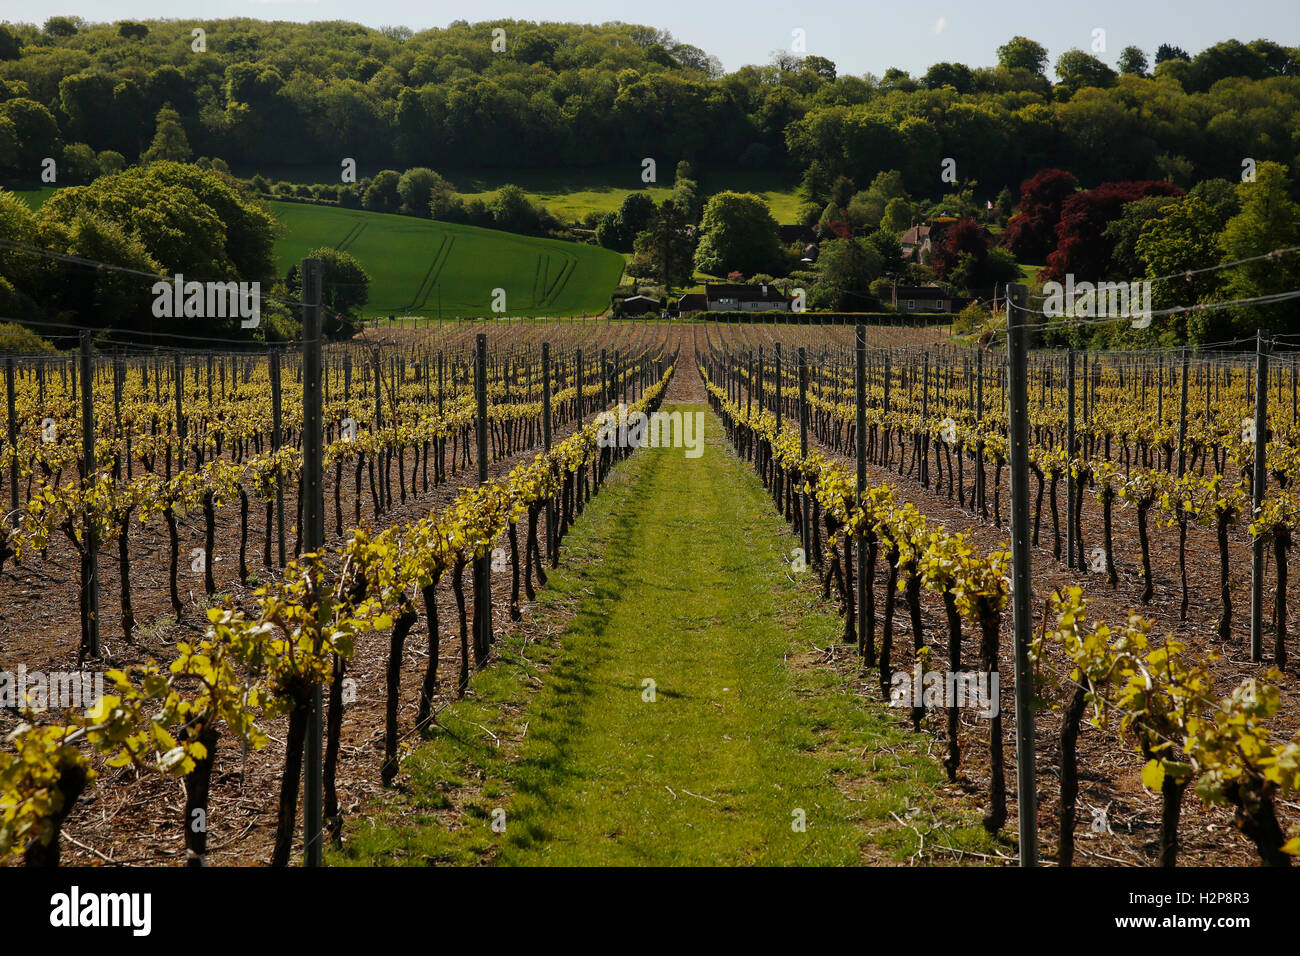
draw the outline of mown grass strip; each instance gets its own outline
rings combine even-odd
[[[413,748],[403,766],[407,788],[375,823],[352,830],[342,863],[492,862],[524,865],[843,864],[896,862],[913,856],[927,833],[927,856],[939,844],[978,851],[988,845],[973,804],[940,794],[942,770],[893,712],[857,694],[851,673],[825,663],[826,649],[836,647],[841,626],[807,581],[792,578],[782,557],[795,545],[751,470],[731,453],[718,420],[706,411],[706,453],[688,460],[681,449],[642,449],[620,468],[566,543],[566,567],[554,575],[532,617],[543,621],[552,610],[569,621],[557,639],[546,643],[507,636],[492,667],[474,676],[471,697],[444,710],[432,739]]]

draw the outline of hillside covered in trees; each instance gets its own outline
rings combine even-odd
[[[404,28],[371,29],[345,22],[302,24],[251,20],[88,23],[57,16],[44,23],[0,26],[0,176],[34,181],[42,158],[68,154],[83,179],[134,162],[174,131],[159,111],[174,109],[193,153],[248,167],[330,163],[354,156],[364,168],[484,168],[522,165],[572,168],[655,159],[669,171],[676,162],[803,171],[817,161],[826,173],[869,184],[878,172],[899,168],[910,193],[933,196],[947,190],[938,173],[944,157],[956,159],[958,179],[991,199],[1048,166],[1070,171],[1086,186],[1119,179],[1169,179],[1185,187],[1207,177],[1234,175],[1243,156],[1294,164],[1300,108],[1300,51],[1265,40],[1226,40],[1193,56],[1169,44],[1149,53],[1129,47],[1120,58],[1122,74],[1081,50],[1071,50],[1049,65],[1043,46],[1018,36],[997,50],[997,67],[939,63],[917,78],[891,68],[881,75],[846,76],[824,57],[776,54],[770,62],[723,74],[716,57],[655,28],[618,23],[591,25],[494,21],[412,33]]]

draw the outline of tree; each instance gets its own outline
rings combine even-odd
[[[933,243],[929,260],[930,265],[939,279],[946,280],[962,255],[968,255],[974,259],[976,271],[980,269],[989,252],[991,240],[985,229],[972,219],[963,218],[947,226],[938,241]]]
[[[849,237],[829,241],[823,244],[819,253],[822,276],[813,298],[818,306],[827,306],[836,311],[846,312],[875,310],[879,304],[869,289],[871,282],[881,274],[882,256],[874,245],[862,239]]]
[[[168,160],[185,163],[193,156],[178,112],[168,106],[161,109],[156,116],[156,131],[152,144],[141,157],[141,163],[148,164],[154,162]]]
[[[73,183],[82,184],[90,182],[99,175],[99,164],[94,149],[83,143],[77,143],[65,147],[63,155],[62,166],[63,177]]]
[[[152,298],[149,284],[130,274],[113,270],[64,269],[59,271],[57,282],[46,288],[47,304],[64,315],[75,316],[76,323],[99,327],[142,328],[151,312],[148,306]],[[150,256],[141,241],[121,224],[83,209],[75,213],[71,218],[43,231],[43,240],[60,252],[140,271],[158,273],[160,264]],[[213,332],[220,327],[213,323]]]
[[[498,229],[525,234],[533,234],[538,230],[539,217],[536,209],[522,188],[513,184],[506,184],[500,188],[490,204],[490,208],[494,223]]]
[[[264,207],[219,173],[169,161],[160,161],[144,167],[134,167],[116,175],[102,176],[88,186],[60,190],[42,205],[37,214],[41,229],[70,225],[79,213],[117,224],[130,237],[140,242],[150,257],[167,273],[181,272],[192,276],[258,280],[275,273],[274,245],[276,224]]]
[[[1180,47],[1168,44],[1160,44],[1156,52],[1154,62],[1156,67],[1170,60],[1179,60],[1190,62],[1191,58],[1187,52]]]
[[[1015,205],[1015,199],[1009,188],[1003,187],[999,192],[997,197],[994,202],[994,206],[1001,219],[1006,220],[1012,215]]]
[[[1145,76],[1148,68],[1148,61],[1146,55],[1140,48],[1131,45],[1125,47],[1120,53],[1118,61],[1120,73],[1126,75]]]
[[[1237,186],[1225,179],[1216,178],[1201,181],[1190,190],[1189,195],[1193,196],[1205,203],[1209,211],[1209,222],[1213,231],[1216,235],[1224,229],[1229,219],[1240,211],[1240,206]]]
[[[1233,261],[1262,256],[1275,250],[1300,245],[1300,206],[1291,197],[1291,183],[1285,167],[1280,164],[1266,161],[1258,164],[1255,182],[1242,182],[1236,187],[1241,210],[1227,222],[1218,242],[1226,260]],[[1291,254],[1273,259],[1263,259],[1238,266],[1228,271],[1227,290],[1232,298],[1248,298],[1300,288],[1300,257]],[[1255,307],[1247,312],[1261,325],[1268,321],[1272,328],[1294,331],[1299,324],[1294,317],[1294,309],[1286,304],[1264,307]]]
[[[397,189],[402,211],[410,215],[425,216],[430,215],[430,204],[435,189],[439,187],[443,179],[435,171],[426,167],[415,167],[405,171],[399,178]]]
[[[129,21],[123,21],[118,24],[118,34],[124,38],[136,40],[142,40],[149,35],[149,28],[145,24]]]
[[[515,39],[510,52],[511,57],[523,63],[551,65],[557,50],[557,45],[555,41],[541,32],[534,30],[530,30],[521,34]]]
[[[80,18],[60,16],[48,18],[44,25],[43,32],[49,37],[55,39],[62,39],[74,36],[78,33],[82,24]]]
[[[749,274],[767,271],[784,275],[778,228],[765,200],[754,194],[725,191],[712,197],[705,206],[700,228],[702,236],[695,254],[695,269],[713,275],[721,275],[736,270]]]
[[[1106,88],[1114,85],[1117,78],[1114,70],[1097,58],[1076,48],[1063,53],[1058,59],[1055,68],[1056,73],[1064,85],[1074,92],[1084,87],[1093,87]]]
[[[1173,155],[1163,153],[1155,157],[1155,164],[1165,180],[1185,188],[1191,184],[1194,178],[1194,168],[1192,162],[1183,156]]]
[[[665,290],[687,284],[692,273],[693,242],[689,235],[687,219],[670,198],[662,202],[655,210],[648,228],[638,235],[634,244],[636,251],[628,271],[635,275],[652,275]]]
[[[828,201],[832,180],[830,175],[819,160],[813,160],[805,171],[799,189],[799,196],[807,202],[814,203],[821,207]]]
[[[674,183],[671,198],[677,208],[688,221],[693,222],[697,220],[700,213],[697,182],[689,178],[678,176]]]
[[[595,227],[595,238],[598,245],[609,249],[617,249],[622,245],[623,237],[623,231],[617,209],[603,215]]]
[[[437,178],[430,184],[429,213],[432,219],[443,221],[463,221],[465,217],[464,203],[456,196],[454,187],[452,183],[439,175],[435,174]]]
[[[1106,182],[1091,190],[1072,195],[1062,204],[1061,218],[1057,228],[1057,248],[1048,256],[1047,266],[1042,275],[1043,280],[1064,281],[1066,274],[1073,274],[1077,281],[1097,281],[1112,273],[1111,255],[1113,241],[1104,233],[1108,224],[1120,217],[1126,204],[1151,195],[1182,196],[1182,190],[1172,184],[1152,181]]]
[[[119,152],[112,150],[102,150],[97,157],[98,171],[100,175],[109,175],[121,172],[126,168],[126,161],[124,156]]]
[[[624,252],[632,251],[636,236],[647,228],[655,209],[654,202],[645,191],[634,191],[625,196],[618,210],[607,214],[598,225],[596,231],[597,242],[604,247]]]
[[[1112,276],[1126,281],[1145,274],[1146,266],[1137,251],[1137,242],[1153,222],[1160,218],[1165,207],[1180,200],[1169,196],[1150,196],[1124,205],[1122,214],[1105,227],[1104,235],[1112,244]]]
[[[115,125],[122,121],[114,112],[114,89],[117,84],[112,76],[104,73],[79,73],[63,78],[59,84],[59,107],[69,119],[64,131],[68,138],[88,143],[105,143],[113,134]]]
[[[960,94],[971,93],[973,84],[973,75],[970,68],[960,63],[941,62],[931,66],[924,76],[922,82],[927,89],[936,90],[948,86],[952,87]]]
[[[803,58],[801,66],[803,71],[812,73],[828,83],[833,83],[837,75],[837,68],[835,63],[827,58],[815,55],[808,55]]]
[[[6,307],[18,309],[13,312],[0,312],[0,315],[23,317],[22,306],[24,298],[36,309],[33,301],[39,293],[39,284],[45,268],[40,260],[32,256],[0,248],[0,277],[11,283],[7,294],[0,295]],[[37,241],[38,226],[35,214],[24,200],[8,190],[0,190],[0,240],[30,245]]]
[[[9,26],[0,23],[0,61],[15,60],[19,58],[21,49],[21,44],[17,36]]]
[[[1042,262],[1055,245],[1055,232],[1063,204],[1076,190],[1079,181],[1070,173],[1059,169],[1042,169],[1021,185],[1019,212],[1011,218],[1001,238],[1002,244],[1012,252],[1015,257],[1023,261]]]
[[[881,257],[880,273],[887,276],[903,276],[906,270],[901,243],[897,234],[881,228],[867,236],[867,242],[874,247]]]
[[[357,324],[352,321],[358,310],[368,302],[370,277],[357,259],[349,253],[329,247],[322,247],[308,251],[307,258],[317,258],[321,260],[322,303],[327,308],[324,332],[330,335],[345,335]],[[298,290],[294,289],[291,294],[298,294]]]
[[[918,88],[917,82],[913,80],[907,71],[896,67],[889,67],[881,78],[881,88],[889,90],[895,90],[903,92],[912,92]]]
[[[619,218],[626,235],[626,241],[629,247],[637,235],[648,226],[655,210],[654,202],[648,193],[643,191],[632,191],[625,196],[619,208]]]
[[[365,209],[380,212],[396,212],[400,202],[398,191],[398,185],[401,175],[394,170],[382,170],[373,177],[362,196],[362,204]]]
[[[1146,224],[1134,244],[1135,255],[1144,265],[1144,274],[1149,278],[1173,275],[1217,264],[1222,255],[1219,245],[1219,224],[1211,207],[1197,197],[1189,196],[1166,202]],[[1198,271],[1183,279],[1153,283],[1153,308],[1163,309],[1220,299],[1225,276],[1223,271]],[[1217,340],[1230,327],[1230,316],[1222,311],[1201,313],[1187,313],[1162,319],[1162,324],[1177,331],[1181,325],[1182,336],[1192,343]],[[1129,208],[1150,202],[1132,203]]]
[[[1022,36],[1015,36],[1006,44],[998,48],[997,53],[999,65],[1009,70],[1024,69],[1032,74],[1043,75],[1048,61],[1048,51],[1041,45]]]
[[[7,119],[12,125],[16,148],[16,167],[27,177],[34,178],[38,175],[44,158],[57,156],[59,152],[59,132],[56,120],[45,106],[29,98],[21,97],[0,103],[0,120]]]
[[[910,228],[915,214],[914,206],[904,197],[896,197],[888,201],[879,224],[880,230],[888,232],[896,237]]]
[[[829,194],[829,201],[841,208],[847,208],[857,190],[853,180],[846,176],[839,176],[832,183]]]
[[[1202,50],[1192,61],[1190,75],[1190,89],[1203,92],[1208,90],[1220,80],[1232,77],[1248,77],[1259,81],[1269,75],[1269,67],[1264,54],[1260,49],[1245,45],[1234,39],[1229,39]]]
[[[23,353],[53,353],[57,351],[53,344],[29,329],[14,322],[0,322],[0,351]],[[0,290],[4,288],[5,280],[0,276]],[[0,302],[4,302],[4,293],[0,291]]]
[[[852,227],[847,214],[836,202],[828,202],[819,219],[817,230],[819,238],[845,237],[852,233]]]
[[[868,231],[874,230],[881,224],[887,205],[895,198],[907,199],[908,195],[901,173],[896,170],[879,172],[868,188],[854,195],[848,204],[846,210],[848,218],[857,228]]]

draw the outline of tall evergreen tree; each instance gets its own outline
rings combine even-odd
[[[151,145],[140,158],[146,164],[158,161],[169,160],[180,162],[188,162],[193,155],[178,112],[168,105],[160,109],[156,118],[156,132]]]

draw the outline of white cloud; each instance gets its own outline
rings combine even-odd
[[[942,16],[934,23],[933,31],[936,35],[942,33],[946,27],[946,17]]]

